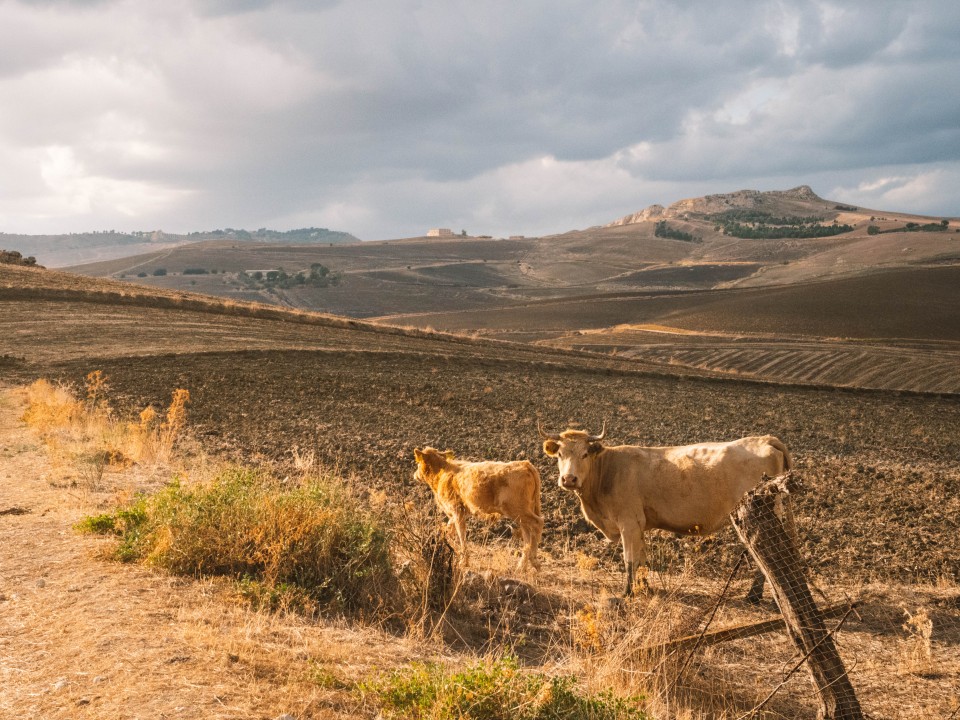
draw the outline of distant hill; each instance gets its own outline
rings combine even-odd
[[[310,227],[285,231],[276,231],[263,228],[253,231],[228,228],[224,230],[202,231],[185,234],[166,233],[160,230],[127,232],[100,231],[54,235],[33,235],[0,233],[0,249],[15,250],[26,256],[34,256],[38,262],[51,267],[60,267],[109,260],[166,249],[189,243],[211,240],[229,240],[240,242],[269,243],[291,245],[324,244],[338,244],[359,242],[358,238],[346,232]]]
[[[339,243],[293,233],[260,234],[232,231],[234,235],[188,236],[193,242],[172,247],[153,246],[119,259],[70,267],[75,272],[157,286],[364,318],[516,307],[532,302],[640,292],[668,293],[783,285],[852,277],[884,270],[960,264],[960,224],[956,220],[873,210],[822,198],[806,185],[782,191],[745,190],[678,201],[668,206],[655,205],[605,225],[548,236],[499,239],[482,237],[410,238],[372,242]],[[317,273],[324,273],[321,283],[309,281]]]

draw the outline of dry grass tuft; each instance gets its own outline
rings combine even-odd
[[[900,663],[898,668],[901,674],[909,674],[923,677],[934,675],[936,670],[932,649],[933,621],[926,609],[922,607],[913,613],[903,606],[903,610],[907,617],[902,626],[908,635],[902,646]]]
[[[26,388],[27,407],[21,419],[38,432],[61,476],[70,477],[77,472],[96,486],[105,472],[125,469],[135,464],[164,465],[172,460],[175,446],[182,439],[186,424],[186,410],[190,397],[186,389],[175,389],[163,421],[154,407],[147,407],[140,413],[137,422],[126,422],[116,417],[108,401],[109,382],[100,370],[87,374],[82,401],[73,389],[65,385],[55,385],[42,378]]]

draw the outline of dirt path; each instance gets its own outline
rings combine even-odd
[[[129,479],[113,478],[94,488],[81,477],[66,484],[33,433],[21,423],[22,400],[17,391],[0,388],[0,701],[0,717],[85,718],[274,718],[288,712],[295,718],[357,717],[364,714],[350,694],[332,688],[330,679],[357,680],[376,667],[402,662],[416,654],[413,646],[376,631],[315,624],[302,618],[259,614],[232,599],[228,583],[187,580],[103,559],[104,540],[77,534],[71,526],[83,516],[109,506]]]

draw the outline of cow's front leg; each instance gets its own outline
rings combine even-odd
[[[625,598],[633,595],[634,584],[638,569],[645,566],[646,558],[646,550],[643,530],[638,526],[631,525],[621,530],[626,576]],[[646,576],[643,581],[646,587]]]

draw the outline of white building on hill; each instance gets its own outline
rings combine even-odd
[[[452,237],[454,234],[452,230],[448,228],[433,228],[427,231],[427,237]]]

